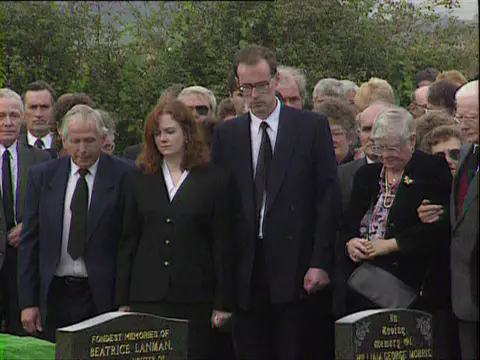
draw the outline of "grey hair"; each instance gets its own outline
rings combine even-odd
[[[306,77],[303,70],[297,68],[279,65],[277,69],[279,76],[279,80],[280,84],[288,83],[292,80],[296,82],[299,89],[300,95],[303,99],[306,94]]]
[[[340,80],[341,85],[344,91],[346,96],[348,96],[349,93],[352,89],[355,93],[356,94],[358,92],[359,88],[357,84],[352,81],[348,80]]]
[[[98,111],[88,106],[89,105],[80,104],[74,106],[67,112],[62,121],[62,134],[64,139],[68,139],[68,124],[73,121],[77,121],[79,120],[85,122],[89,120],[95,121],[96,125],[97,134],[102,137],[108,134],[108,130],[105,126],[102,116]]]
[[[413,135],[416,133],[416,125],[413,116],[406,110],[400,107],[392,106],[381,111],[376,118],[372,134],[372,140],[376,140],[390,136],[395,136],[404,141],[408,140]]]
[[[216,114],[217,101],[212,91],[204,87],[200,86],[189,86],[191,87],[184,88],[179,94],[177,98],[180,100],[183,97],[191,95],[202,95],[207,97],[213,114]]]
[[[332,78],[326,78],[319,80],[315,86],[312,95],[312,99],[314,103],[317,99],[319,94],[322,94],[328,96],[334,97],[338,97],[346,99],[346,96],[342,85],[340,81],[336,79]]]
[[[0,91],[0,98],[11,99],[15,99],[20,105],[20,110],[22,115],[24,114],[25,108],[24,104],[20,95],[14,91],[8,88],[1,88]]]

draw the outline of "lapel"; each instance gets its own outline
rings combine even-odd
[[[407,206],[411,206],[411,201],[412,199],[411,195],[405,195],[416,186],[415,182],[417,181],[418,173],[416,173],[416,169],[417,165],[421,162],[419,157],[423,156],[425,154],[417,152],[416,150],[409,162],[406,166],[398,187],[391,210],[388,216],[386,229],[388,231],[391,218],[395,218],[396,214],[399,214],[400,217],[403,212],[403,208]],[[409,184],[407,184],[405,179],[410,179],[413,181]]]
[[[235,135],[235,140],[232,139],[237,148],[235,152],[238,157],[237,167],[239,180],[238,185],[240,189],[244,211],[246,219],[250,221],[251,225],[254,226],[255,222],[254,213],[255,215],[254,192],[254,182],[252,158],[252,148],[250,126],[250,117],[248,113],[239,118],[238,125],[238,130]]]
[[[23,213],[23,203],[25,188],[25,184],[27,177],[27,172],[30,167],[35,163],[35,157],[34,152],[29,149],[28,146],[21,142],[18,142],[18,162],[17,191],[19,195],[19,199],[17,199],[16,206],[17,222],[21,222],[22,217]]]
[[[189,171],[187,176],[184,180],[181,185],[177,190],[171,202],[170,199],[168,190],[165,179],[163,175],[163,171],[160,169],[160,175],[162,186],[164,200],[169,204],[173,205],[182,204],[186,200],[192,197],[188,195],[193,189],[195,192],[194,185],[196,183],[195,178],[199,175],[195,168]]]
[[[115,172],[113,159],[103,153],[100,156],[96,175],[93,186],[91,202],[88,213],[88,217],[87,242],[91,238],[105,210],[110,202],[110,193],[114,190]]]
[[[70,156],[57,160],[57,167],[47,186],[48,188],[48,192],[46,198],[48,213],[50,220],[52,232],[52,240],[57,241],[60,247],[63,229],[64,207],[66,189],[70,171]]]
[[[473,149],[473,144],[469,144],[462,147],[461,149],[459,161],[456,174],[453,180],[452,187],[450,206],[450,210],[451,224],[453,229],[455,229],[463,215],[458,219],[457,218],[456,206],[457,202],[457,192],[458,182],[466,164],[466,162],[468,155]],[[474,180],[477,194],[478,192],[478,172],[472,181],[472,187]],[[470,187],[464,202],[464,206],[471,192]]]
[[[282,106],[280,111],[278,131],[275,146],[272,162],[269,175],[269,180],[267,188],[267,212],[271,209],[280,188],[291,158],[298,135],[299,127],[295,125],[295,120],[288,116],[288,107]]]

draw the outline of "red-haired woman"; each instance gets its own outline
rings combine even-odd
[[[161,316],[190,320],[188,359],[211,359],[213,350],[212,337],[212,327],[219,327],[227,320],[232,310],[232,268],[230,218],[229,179],[225,172],[209,163],[209,152],[198,126],[190,110],[178,99],[159,103],[148,117],[145,125],[143,153],[137,163],[139,170],[126,173],[123,183],[123,203],[125,214],[123,224],[123,233],[119,243],[116,288],[116,302],[120,309],[153,314]]]

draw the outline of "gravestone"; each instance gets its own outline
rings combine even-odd
[[[434,359],[433,338],[433,322],[432,315],[421,311],[402,309],[382,309],[378,310],[368,310],[352,314],[338,320],[335,325],[335,360],[347,360],[422,359]]]
[[[78,360],[94,359],[103,360],[113,359],[158,360],[182,360],[187,359],[188,340],[188,320],[170,319],[147,314],[130,312],[109,312],[74,325],[58,329],[56,333],[56,359],[67,360],[73,359]]]

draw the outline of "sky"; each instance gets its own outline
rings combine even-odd
[[[453,11],[455,12],[453,12],[459,19],[464,20],[471,20],[474,18],[475,14],[478,14],[478,1],[476,0],[460,0],[460,6]],[[422,1],[421,0],[410,0],[414,3],[418,3]]]

